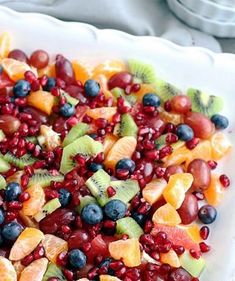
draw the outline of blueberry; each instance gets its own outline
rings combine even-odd
[[[135,168],[135,162],[133,160],[126,158],[122,158],[124,159],[119,160],[117,164],[116,165],[116,169],[122,169],[127,170],[132,173],[134,172]]]
[[[0,224],[2,224],[4,222],[5,216],[4,212],[1,208],[0,211]]]
[[[17,98],[24,97],[26,97],[29,93],[31,89],[30,83],[28,81],[24,80],[19,80],[15,85],[13,89],[14,96]]]
[[[3,68],[1,64],[0,66],[0,74],[2,74],[3,70]]]
[[[61,106],[59,111],[62,116],[65,117],[71,117],[75,112],[75,107],[69,103],[66,103],[62,106]]]
[[[214,222],[216,218],[217,214],[217,212],[215,208],[213,206],[209,205],[205,205],[203,206],[199,209],[198,216],[202,223],[206,224],[210,224]]]
[[[4,239],[12,241],[16,240],[23,230],[23,226],[16,222],[11,222],[9,223],[4,225],[2,229],[2,235]]]
[[[155,94],[151,93],[148,93],[144,95],[143,100],[143,105],[146,106],[150,106],[159,107],[161,102],[159,97]]]
[[[95,172],[101,169],[103,169],[103,165],[101,164],[95,163],[93,162],[89,164],[88,169],[93,172]]]
[[[103,219],[103,214],[102,210],[99,205],[95,204],[96,203],[92,203],[87,205],[82,209],[81,216],[82,220],[83,219],[85,223],[92,225],[96,224],[102,221]]]
[[[226,119],[228,118],[224,116],[219,114],[216,114],[211,117],[211,121],[215,124],[216,129],[226,129],[228,127],[229,123],[228,119]]]
[[[176,129],[176,133],[180,140],[185,141],[189,141],[193,139],[194,135],[194,133],[192,129],[188,125],[184,124],[179,124],[181,125],[178,125]]]
[[[93,133],[89,134],[90,137],[94,139],[95,139],[99,136],[97,134]]]
[[[43,87],[44,90],[50,92],[53,87],[55,87],[56,83],[56,80],[53,78],[48,78],[46,85]]]
[[[141,226],[143,226],[146,219],[145,215],[137,213],[138,212],[132,212],[132,216],[135,221]]]
[[[8,184],[5,191],[5,200],[8,201],[13,201],[17,200],[22,191],[20,186],[19,184],[15,182],[12,182]]]
[[[124,217],[126,212],[127,208],[126,204],[120,200],[116,199],[110,201],[105,205],[104,210],[104,212],[107,218],[108,218],[115,221]]]
[[[70,192],[68,190],[61,188],[59,191],[59,200],[61,204],[62,208],[63,207],[67,206],[70,202],[71,201],[71,197],[72,197]]]
[[[90,79],[86,81],[84,85],[85,95],[89,97],[95,97],[99,94],[100,90],[100,85],[94,80]]]
[[[86,255],[80,250],[78,249],[75,249],[71,250],[68,254],[68,258],[70,265],[74,268],[82,269],[86,264],[87,260]]]

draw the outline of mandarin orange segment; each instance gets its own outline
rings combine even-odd
[[[202,240],[200,236],[200,230],[199,226],[195,223],[192,224],[187,226],[179,226],[183,229],[184,229],[192,240],[197,243],[201,242]]]
[[[102,281],[122,281],[118,278],[110,275],[100,275],[99,280]]]
[[[135,93],[135,95],[137,99],[138,102],[141,103],[142,103],[142,100],[145,94],[150,93],[157,93],[155,87],[150,84],[141,84],[141,86],[140,90]]]
[[[47,269],[48,261],[46,258],[41,258],[36,260],[31,263],[26,267],[24,269],[21,274],[19,281],[42,281],[44,274],[45,273]]]
[[[28,105],[30,105],[44,112],[49,115],[51,114],[53,106],[54,106],[55,102],[55,98],[51,93],[44,91],[40,90],[35,92],[30,93],[30,94],[27,99]]]
[[[186,166],[194,159],[202,159],[206,161],[208,161],[212,159],[212,154],[210,141],[208,140],[202,140],[204,141],[200,141],[198,145],[193,149],[191,150],[192,154],[191,153],[191,158],[189,157],[186,162]]]
[[[44,235],[40,230],[33,228],[25,228],[24,230],[17,239],[13,245],[10,252],[9,259],[15,261],[20,260],[22,259],[33,251],[41,241],[44,237]]]
[[[51,262],[56,263],[57,256],[62,252],[68,250],[68,242],[56,236],[50,234],[46,234],[44,240],[43,238],[42,244],[45,250],[45,254],[46,256]]]
[[[108,153],[113,146],[114,144],[118,139],[118,137],[112,134],[107,134],[105,137],[103,145],[103,148],[105,157],[106,157]]]
[[[104,93],[106,97],[106,98],[109,97],[109,93],[107,84],[108,80],[107,77],[103,74],[98,74],[100,75],[93,76],[92,79],[96,80],[99,84],[101,89]],[[108,96],[107,96],[106,96],[106,92],[108,92]]]
[[[17,281],[17,274],[13,265],[12,264],[8,259],[1,256],[0,257],[0,280],[3,281]],[[25,279],[24,281],[26,281]]]
[[[124,61],[118,60],[108,60],[98,65],[93,69],[93,73],[92,78],[96,80],[96,77],[100,75],[100,74],[104,75],[107,79],[111,78],[113,75],[119,72],[124,71],[127,69],[125,64]]]
[[[164,159],[165,163],[164,164],[165,167],[172,165],[179,165],[185,162],[186,161],[191,161],[192,157],[192,152],[193,151],[189,150],[185,145],[180,147],[179,148],[174,150],[173,153]]]
[[[161,253],[160,255],[160,259],[162,263],[168,264],[172,267],[177,268],[181,266],[179,258],[175,252],[175,251],[171,249],[169,252],[165,253]]]
[[[25,226],[29,227],[38,228],[38,224],[31,216],[27,216],[23,213],[22,209],[20,212],[19,210],[19,216],[21,220],[22,220],[25,225]]]
[[[131,158],[136,148],[137,142],[135,138],[131,136],[127,136],[127,137],[120,138],[113,146],[106,156],[104,163],[106,167],[110,168],[114,168],[118,161],[124,158]]]
[[[219,179],[219,175],[212,175],[210,184],[208,188],[204,192],[205,197],[207,201],[210,205],[215,206],[215,207],[219,205],[219,204],[222,200],[224,196],[224,192],[225,190],[222,185]]]
[[[216,132],[211,138],[211,139],[212,159],[216,160],[220,160],[222,158],[230,152],[232,148],[232,146],[229,140],[226,135],[221,132]]]
[[[175,125],[179,125],[177,124],[183,123],[183,119],[182,115],[174,113],[169,113],[165,111],[161,111],[159,115],[162,120],[166,122],[173,123]]]
[[[11,39],[11,38],[7,32],[5,32],[0,35],[0,58],[6,58],[8,55],[10,51]]]
[[[181,223],[181,221],[180,217],[178,213],[172,205],[168,203],[166,203],[166,204],[157,209],[154,214],[152,218],[152,220],[154,223],[155,224],[162,224],[170,226],[175,226]]]
[[[24,73],[27,71],[32,71],[32,70],[29,65],[25,63],[14,59],[8,58],[4,58],[1,62],[1,64],[4,70],[10,78],[11,80],[16,81],[21,80],[19,79],[24,79]]]
[[[56,77],[55,64],[50,64],[52,65],[48,65],[47,67],[40,69],[38,69],[38,76],[41,77],[44,75],[47,75],[49,77]]]
[[[13,265],[15,269],[17,276],[17,278],[20,278],[21,273],[25,267],[26,266],[22,265],[21,261],[17,261],[13,262]]]
[[[162,179],[155,179],[148,183],[142,191],[143,197],[149,204],[153,205],[156,201],[160,199],[162,195],[165,188],[166,188],[167,184],[166,180]]]
[[[24,202],[23,203],[22,213],[26,216],[33,216],[35,215],[41,210],[45,203],[45,196],[43,188],[39,185],[33,185],[28,188],[27,191],[28,192],[30,196],[29,200],[28,200]]]
[[[84,64],[76,60],[72,62],[72,66],[75,74],[76,80],[78,80],[82,82],[83,85],[87,80],[91,78],[91,69],[90,69]]]
[[[103,118],[111,122],[112,120],[113,115],[117,112],[117,107],[99,107],[101,108],[88,109],[86,113],[86,114],[94,119]]]
[[[130,239],[124,240],[120,240],[113,242],[112,241],[109,245],[109,250],[111,257],[117,260],[123,259],[122,260],[123,262],[126,266],[131,267],[139,266],[141,263],[141,257],[140,246],[139,242],[137,238],[132,238]]]
[[[183,173],[181,174],[175,174],[171,176],[170,177],[167,186],[164,191],[163,194],[164,199],[169,203],[176,209],[180,208],[185,198],[185,194],[187,191],[191,186],[193,181],[193,177],[192,174],[188,173]]]

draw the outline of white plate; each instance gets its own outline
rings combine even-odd
[[[201,30],[212,35],[224,38],[228,37],[235,38],[235,22],[222,22],[214,20],[208,19],[193,12],[180,3],[179,0],[167,0],[168,3],[170,8],[175,15],[189,25],[193,27]]]
[[[235,0],[209,0],[209,1],[218,3],[218,4],[230,7],[233,7],[234,9],[235,5]]]
[[[186,48],[180,47],[166,40],[152,37],[135,37],[122,32],[110,30],[99,30],[89,25],[74,23],[66,23],[56,20],[51,17],[35,14],[22,14],[14,12],[6,8],[0,8],[0,32],[7,31],[13,36],[14,47],[20,48],[29,53],[36,49],[42,48],[53,54],[62,53],[70,58],[82,58],[91,61],[100,61],[106,58],[137,58],[150,63],[155,67],[159,76],[186,90],[189,86],[196,87],[213,94],[223,96],[225,101],[225,106],[224,113],[229,117],[231,124],[229,130],[234,133],[230,135],[233,143],[235,146],[235,112],[234,108],[235,76],[235,56],[227,54],[215,54],[205,49],[199,48]],[[235,190],[232,186],[226,193],[224,202],[218,209],[218,219],[211,228],[210,242],[214,248],[207,256],[207,266],[200,281],[233,281],[233,277],[235,254],[235,217],[234,206]],[[224,163],[223,168],[235,183],[235,175],[234,171],[235,163],[235,152]]]
[[[209,1],[210,0],[199,0],[195,1],[189,0],[179,0],[183,5],[198,15],[200,15],[209,19],[226,22],[235,22],[235,8],[230,7],[221,5],[217,3]]]

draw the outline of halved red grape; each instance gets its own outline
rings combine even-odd
[[[174,96],[171,100],[171,106],[172,110],[176,112],[177,113],[184,114],[190,111],[191,107],[191,101],[189,97],[185,95],[176,95],[178,96]]]
[[[68,85],[71,84],[75,83],[75,75],[71,62],[67,59],[61,55],[58,55],[56,59],[55,70],[56,68],[56,77],[61,79],[67,83]]]
[[[10,52],[8,55],[8,57],[19,61],[26,62],[28,61],[28,57],[27,56],[23,51],[18,49],[15,49],[11,51]]]
[[[0,128],[6,135],[10,135],[16,132],[19,128],[21,124],[20,120],[17,118],[10,115],[0,115]]]
[[[181,218],[182,223],[185,224],[189,224],[193,222],[197,217],[198,211],[198,202],[196,198],[193,194],[189,193],[187,194],[186,194],[185,198],[180,208],[177,210]]]
[[[43,50],[37,50],[33,52],[30,57],[30,64],[36,68],[39,69],[41,69],[47,66],[49,62],[49,57],[48,53]]]
[[[111,90],[116,87],[118,87],[124,89],[133,82],[132,81],[133,78],[131,74],[127,72],[120,72],[116,74],[115,74],[109,79],[108,84],[109,90]]]
[[[167,280],[170,281],[192,281],[192,277],[187,271],[182,268],[178,268],[173,270],[172,271],[169,276]]]

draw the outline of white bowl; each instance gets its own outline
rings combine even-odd
[[[207,92],[222,96],[225,104],[224,113],[230,120],[230,125],[228,133],[235,148],[235,113],[234,107],[235,71],[235,55],[229,54],[215,54],[208,50],[194,47],[188,48],[183,48],[163,39],[154,37],[135,37],[122,32],[111,30],[99,30],[89,25],[79,23],[63,22],[47,16],[29,13],[25,14],[18,13],[6,8],[0,7],[0,32],[7,31],[11,34],[13,43],[13,48],[19,48],[30,54],[33,50],[40,49],[45,49],[53,56],[56,54],[61,53],[72,59],[85,59],[92,62],[102,61],[105,58],[136,58],[151,64],[155,67],[158,76],[174,84],[184,90],[190,87],[195,87]],[[210,226],[211,233],[208,241],[213,248],[211,252],[206,255],[207,265],[203,274],[200,278],[200,281],[230,281],[235,280],[235,216],[234,207],[235,189],[232,187],[225,192],[225,197],[221,205],[217,208],[218,212],[218,218],[214,224]],[[235,163],[235,149],[234,149],[231,155],[219,165],[231,179],[235,184],[235,175],[234,171]]]
[[[167,0],[169,6],[173,13],[182,20],[189,25],[193,27],[201,30],[205,32],[218,37],[225,38],[229,37],[231,38],[235,38],[235,22],[233,23],[221,22],[214,20],[208,19],[202,16],[196,14],[187,8],[177,0]]]
[[[179,0],[183,5],[198,15],[200,15],[209,19],[227,22],[231,22],[234,21],[235,23],[235,7],[233,8],[231,7],[225,6],[212,2],[208,0],[198,0],[194,1],[190,0]]]
[[[235,0],[209,0],[209,1],[214,3],[215,2],[221,5],[228,6],[229,7],[233,7],[234,9],[235,5]]]

